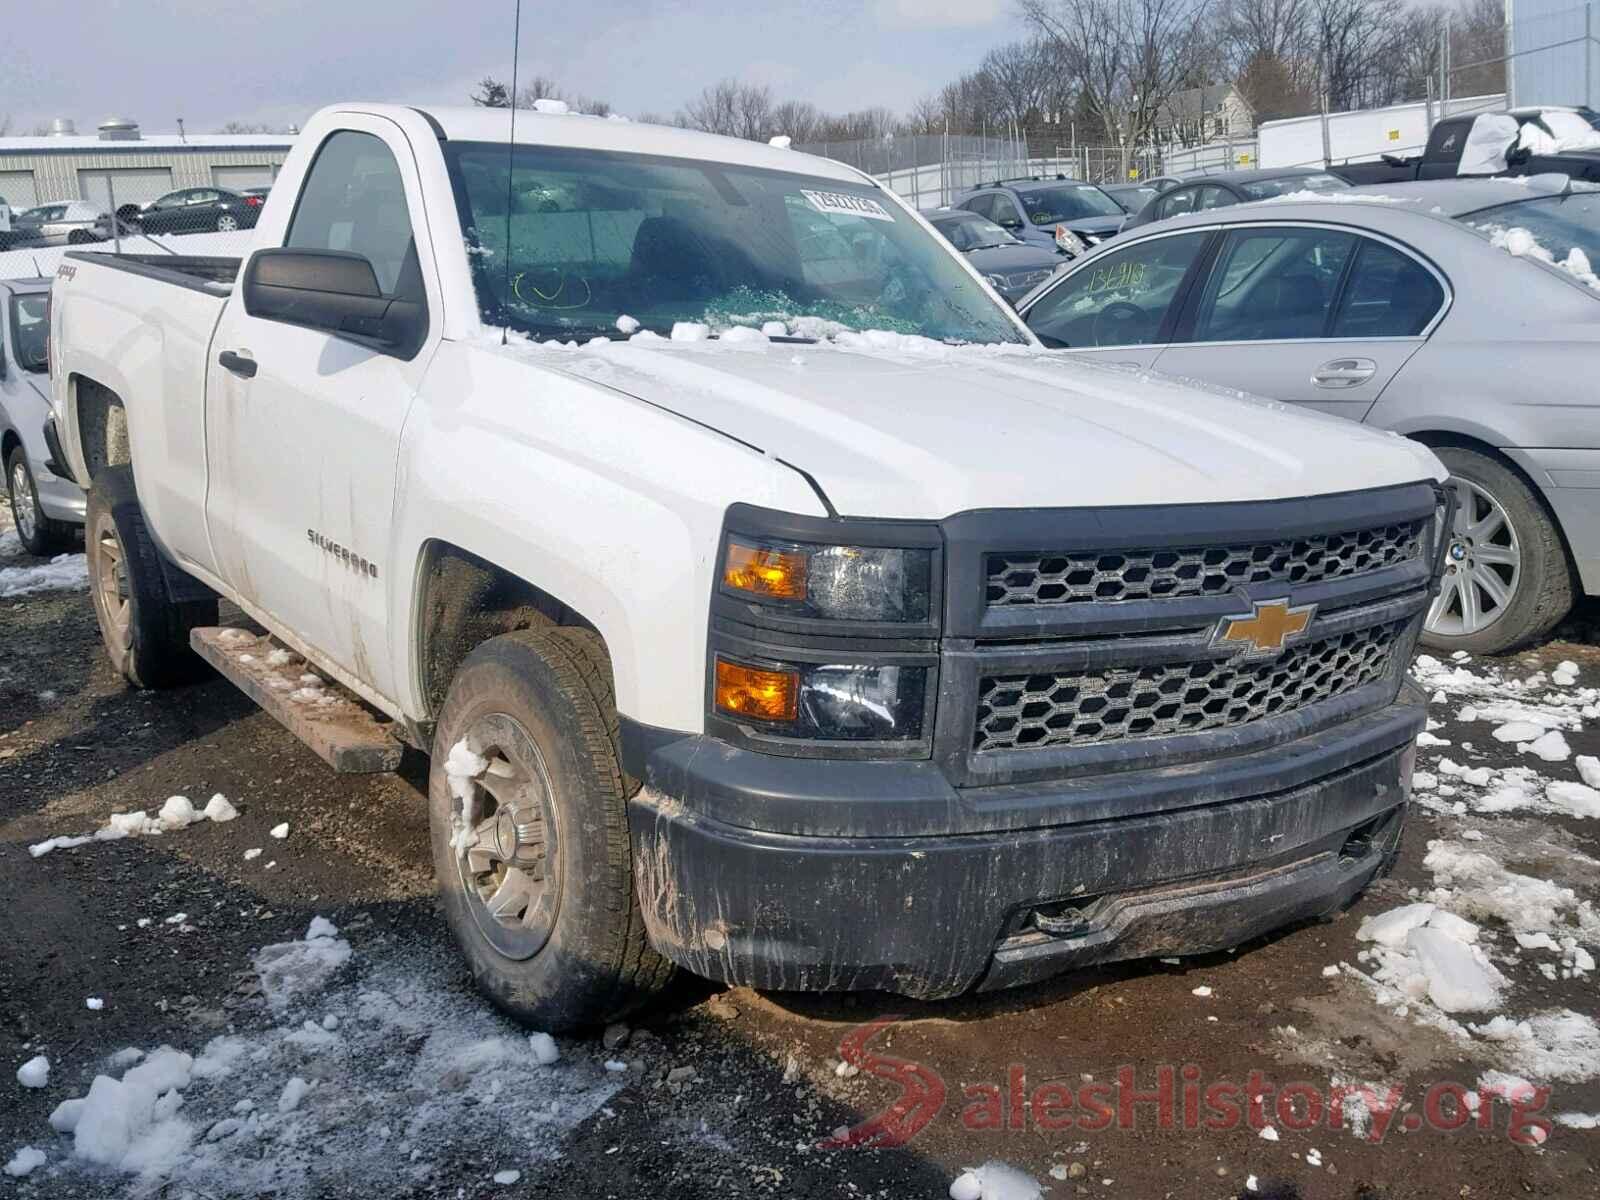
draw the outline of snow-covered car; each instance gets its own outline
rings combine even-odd
[[[54,283],[54,417],[75,477],[88,482],[91,595],[111,660],[136,685],[190,678],[198,650],[338,767],[392,769],[402,740],[428,753],[433,855],[449,922],[484,993],[543,1029],[590,1025],[647,1001],[674,965],[760,987],[940,995],[1018,984],[1092,962],[1215,949],[1344,905],[1392,859],[1403,825],[1423,704],[1404,676],[1437,577],[1444,471],[1425,446],[1272,404],[1075,362],[1045,351],[981,276],[890,191],[855,168],[777,147],[630,122],[545,113],[494,110],[347,105],[321,111],[290,152],[244,259],[68,252]],[[283,646],[268,652],[249,630],[216,628],[218,596],[230,599]]]
[[[45,442],[44,431],[50,416],[48,347],[49,279],[0,280],[0,461],[4,466],[8,499],[18,536],[25,550],[37,556],[53,555],[72,546],[85,516],[84,491],[70,479]]]
[[[1576,593],[1600,594],[1600,409],[1591,382],[1600,364],[1600,287],[1589,263],[1600,262],[1600,188],[1555,176],[1394,184],[1197,213],[1125,234],[1116,245],[1077,264],[1022,303],[1025,319],[1045,343],[1076,355],[1138,365],[1279,399],[1407,435],[1432,447],[1450,469],[1458,503],[1443,586],[1431,612],[1425,640],[1445,652],[1501,653],[1542,637],[1569,611]]]

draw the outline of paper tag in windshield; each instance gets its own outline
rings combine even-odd
[[[893,216],[877,201],[869,198],[846,194],[802,189],[801,193],[813,209],[823,214],[855,216],[875,220],[894,221]]]

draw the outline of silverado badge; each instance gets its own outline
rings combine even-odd
[[[1224,616],[1212,636],[1212,644],[1248,643],[1247,655],[1267,655],[1279,653],[1286,644],[1300,637],[1308,627],[1316,609],[1315,603],[1291,608],[1286,599],[1254,603],[1252,614],[1245,616]]]

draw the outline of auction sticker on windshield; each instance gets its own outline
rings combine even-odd
[[[846,194],[801,189],[801,193],[813,209],[824,214],[847,215],[892,222],[894,218],[883,206],[873,199]]]

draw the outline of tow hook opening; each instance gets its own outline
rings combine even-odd
[[[1386,823],[1387,815],[1371,819],[1352,830],[1346,838],[1340,850],[1340,860],[1347,862],[1356,862],[1369,857],[1377,847],[1381,831]]]
[[[1072,937],[1087,934],[1093,928],[1095,911],[1103,897],[1099,896],[1084,896],[1068,901],[1035,908],[1031,913],[1032,923],[1038,930],[1053,936]]]

